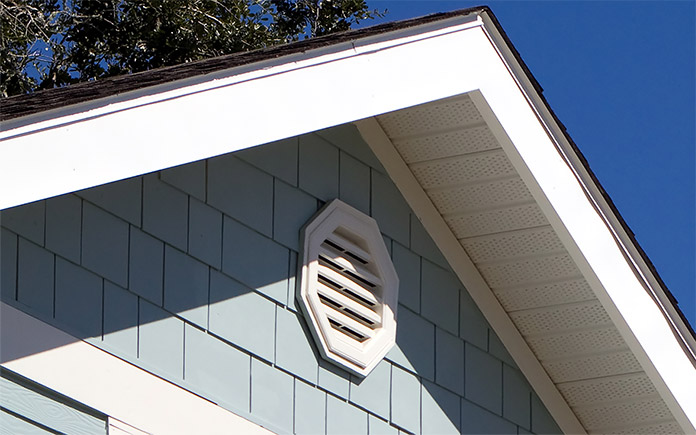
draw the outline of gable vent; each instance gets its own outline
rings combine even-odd
[[[396,306],[398,298],[398,279],[375,220],[338,200],[333,200],[306,224],[303,230],[303,250],[298,291],[298,300],[309,322],[315,339],[323,357],[365,377],[394,345],[396,328]]]

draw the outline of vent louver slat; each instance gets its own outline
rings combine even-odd
[[[375,329],[381,325],[381,315],[372,310],[379,307],[379,300],[377,294],[383,284],[379,278],[369,271],[370,263],[370,255],[348,239],[340,235],[337,230],[329,235],[319,247],[319,262],[320,266],[317,273],[317,291],[320,299],[327,309],[326,314],[332,327],[354,341],[362,343],[372,337]]]
[[[370,306],[378,305],[379,301],[374,294],[344,275],[341,274],[329,267],[324,265],[319,262],[318,273],[318,279],[331,287],[335,287],[348,296]]]
[[[328,236],[325,242],[344,252],[348,255],[365,264],[370,261],[371,257],[368,253],[339,234],[335,232]]]
[[[381,286],[382,284],[381,280],[369,271],[367,266],[370,262],[358,262],[357,260],[350,258],[346,258],[342,256],[343,252],[336,252],[338,250],[325,243],[320,247],[320,259],[323,259],[332,265],[335,269],[360,281],[364,284],[372,287]]]
[[[368,338],[370,338],[374,335],[374,331],[361,323],[337,310],[326,310],[326,316],[333,321],[334,328],[339,330],[342,332],[348,332],[354,339],[357,335],[357,340],[361,342]]]
[[[398,278],[375,221],[367,216],[338,200],[334,200],[315,216],[303,229],[303,260],[298,288],[298,300],[310,323],[313,334],[324,357],[362,376],[366,376],[384,356],[394,344],[396,325],[396,304],[398,296]]]
[[[375,294],[381,284],[381,280],[368,271],[370,255],[334,232],[324,242],[320,248],[319,261],[328,267],[318,269],[317,290],[321,301],[329,309],[341,314],[326,312],[334,329],[361,343],[372,336],[372,331],[381,325],[381,315],[372,309],[378,306],[378,299]],[[335,275],[327,276],[327,269],[338,272],[341,276],[351,282],[351,286],[344,286],[332,280]],[[368,331],[360,326],[370,329]]]
[[[350,316],[354,317],[360,322],[373,329],[381,324],[381,316],[365,306],[344,295],[340,292],[332,288],[320,283],[318,286],[318,291],[319,295],[328,301],[331,301],[331,305],[340,309]]]

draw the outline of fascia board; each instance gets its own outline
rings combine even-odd
[[[2,366],[103,413],[109,416],[109,425],[124,431],[119,433],[181,434],[202,433],[210,434],[221,433],[271,434],[272,432],[201,397],[145,371],[100,349],[74,337],[7,304],[0,302],[0,353]]]
[[[683,430],[687,433],[696,432],[696,370],[689,342],[690,335],[674,325],[681,322],[677,315],[669,315],[661,299],[655,295],[663,292],[629,240],[620,224],[551,115],[494,26],[488,23],[485,28],[507,71],[498,71],[497,86],[481,86],[481,95],[472,98],[550,222],[608,313],[613,322],[652,381]]]
[[[488,15],[484,13],[481,17],[485,24],[484,29],[498,50],[501,57],[515,77],[521,90],[529,100],[537,114],[538,119],[557,143],[558,150],[568,162],[578,179],[589,195],[592,202],[609,224],[631,261],[649,284],[657,299],[657,303],[666,311],[678,335],[684,340],[688,348],[684,350],[696,358],[696,339],[663,290],[662,285],[642,256],[635,244],[627,233],[621,221],[605,198],[601,190],[569,141],[565,133],[541,96],[536,90],[527,73],[517,61],[516,57]]]
[[[6,208],[158,170],[321,129],[427,101],[438,99],[463,91],[445,64],[435,86],[412,86],[431,81],[432,65],[440,60],[455,60],[460,64],[469,56],[477,57],[477,48],[483,43],[480,20],[457,20],[452,27],[431,29],[422,35],[409,33],[399,38],[377,41],[341,51],[308,58],[152,95],[145,95],[103,106],[19,127],[0,133],[0,209]],[[409,74],[394,74],[393,62],[410,66]],[[425,59],[430,64],[414,68],[409,59]]]

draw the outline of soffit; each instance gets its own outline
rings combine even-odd
[[[378,123],[465,251],[484,280],[588,433],[684,433],[616,327],[566,248],[470,98],[464,95],[376,116]]]

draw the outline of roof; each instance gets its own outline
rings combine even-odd
[[[131,74],[80,83],[60,88],[39,91],[34,93],[5,98],[0,106],[0,121],[5,121],[33,114],[141,89],[194,77],[199,77],[233,68],[271,60],[296,54],[366,38],[397,30],[401,30],[449,18],[477,13],[490,10],[486,5],[443,13],[438,13],[418,18],[386,23],[360,29],[345,31],[286,44],[233,54]]]
[[[0,139],[16,145],[3,150],[3,208],[355,120],[363,134],[525,374],[566,432],[636,430],[637,418],[631,410],[617,409],[618,403],[669,411],[641,424],[650,431],[694,430],[696,396],[680,387],[675,375],[694,380],[694,333],[666,287],[578,149],[542,95],[542,91],[488,7],[480,7],[372,27],[276,47],[5,99],[0,107],[0,115],[5,122]],[[568,340],[575,336],[576,344],[601,347],[599,336],[612,336],[617,347],[572,354],[562,359],[565,365],[611,364],[598,357],[629,352],[635,361],[602,376],[614,383],[649,383],[653,393],[625,397],[609,406],[586,391],[607,391],[608,384],[597,384],[595,371],[573,376],[556,371],[559,348],[539,341]],[[340,75],[338,64],[356,85],[334,90],[333,106],[317,88],[311,95],[322,108],[301,116],[286,113],[293,95],[275,97],[271,92],[299,77],[309,80],[316,73]],[[553,271],[559,277],[550,284],[591,290],[578,300],[575,292],[551,307],[535,300],[544,297],[542,286],[525,286],[524,274],[536,267]],[[495,212],[514,226],[476,235],[452,218]],[[434,46],[440,50],[430,65],[395,78],[394,71],[403,72],[409,55],[425,56]],[[460,142],[448,144],[446,134],[454,132],[485,137],[488,145],[467,151]],[[520,215],[504,200],[495,204],[496,195],[524,196],[538,220]],[[237,142],[233,145],[209,134],[222,128],[221,110],[232,116]],[[498,159],[487,173],[461,180],[464,165],[486,165],[482,157]],[[642,330],[637,312],[659,338],[672,344],[669,350],[655,348],[649,331]],[[477,198],[470,186],[490,188],[476,209],[460,210]],[[515,251],[509,240],[532,234],[524,244],[539,252]],[[455,114],[456,119],[435,129],[432,113]],[[256,110],[266,110],[275,125],[266,129],[263,121],[248,116]],[[441,149],[456,147],[438,156],[408,158],[416,151]],[[409,89],[407,80],[438,81],[421,90]],[[596,226],[577,222],[570,210],[581,209]],[[522,288],[527,296],[513,304],[504,295]],[[207,142],[197,150],[177,145],[196,138]],[[561,325],[572,314],[595,324]],[[497,77],[477,75],[480,64],[496,70]],[[253,99],[262,83],[268,98],[261,102]],[[518,104],[513,108],[503,107],[496,100],[504,97]],[[268,111],[270,98],[282,108]],[[350,102],[363,91],[367,101]],[[93,144],[96,139],[104,144],[96,153]],[[477,61],[463,69],[462,59]],[[142,159],[131,159],[131,152],[138,152]],[[660,360],[660,351],[672,360]],[[495,238],[500,231],[508,238]],[[562,335],[550,330],[563,328]],[[524,126],[516,118],[530,121]],[[314,86],[329,85],[319,80]]]

